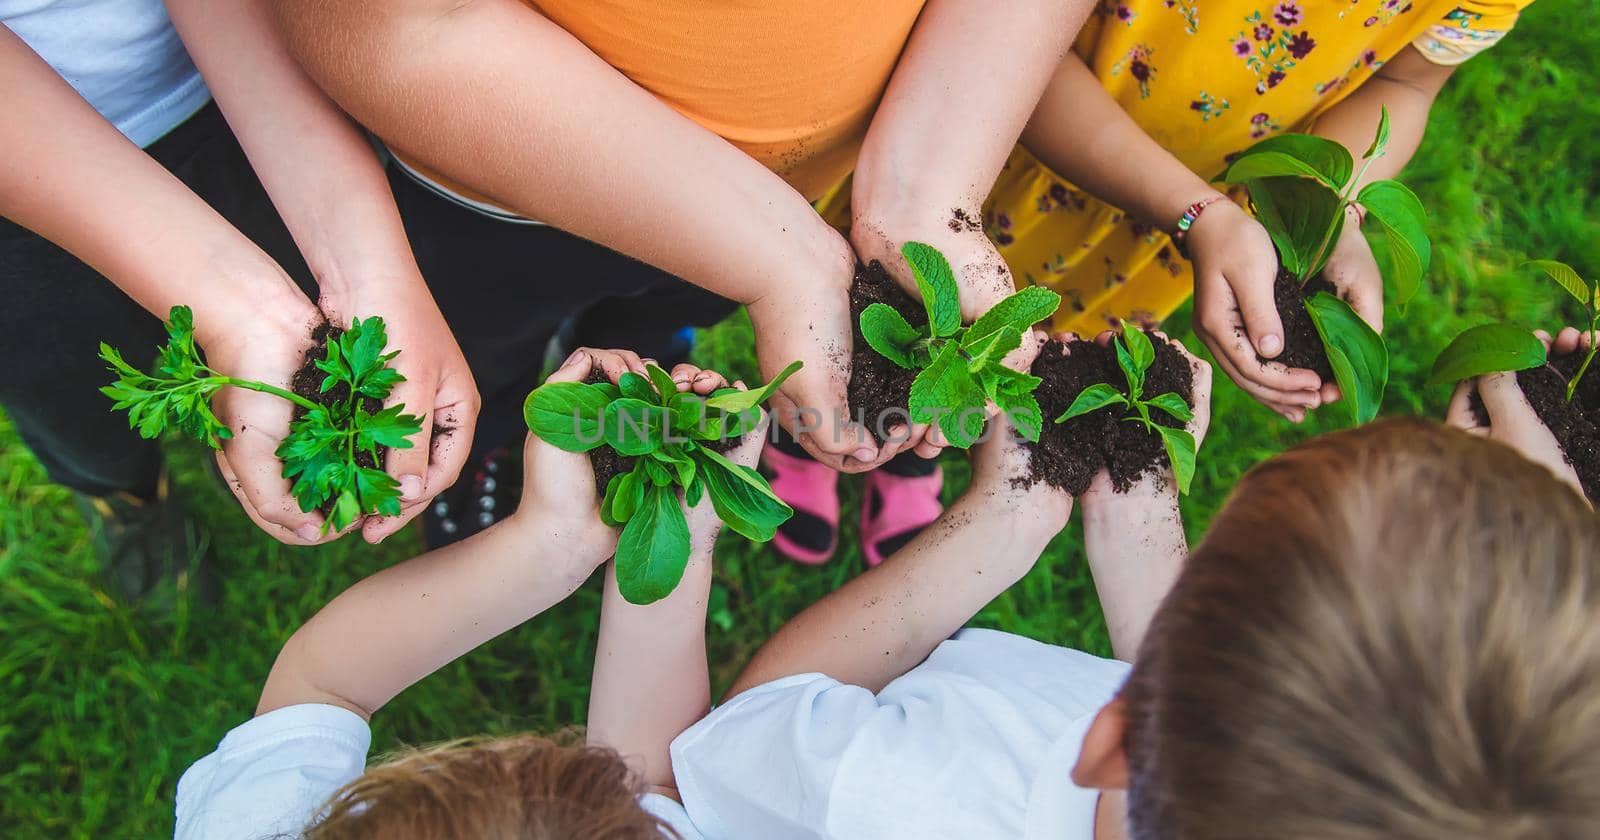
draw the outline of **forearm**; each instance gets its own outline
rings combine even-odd
[[[1011,3],[1000,13],[987,0],[931,0],[924,7],[877,110],[863,144],[853,182],[853,208],[857,229],[879,228],[896,242],[948,230],[952,208],[961,208],[976,215],[1035,106],[1092,5],[1082,0],[1025,0]]]
[[[628,603],[618,590],[614,566],[608,566],[586,731],[590,742],[611,747],[632,763],[649,786],[661,788],[675,787],[668,748],[675,737],[706,714],[711,703],[705,643],[705,624],[713,567],[710,544],[694,549],[679,585],[668,597],[647,606]]]
[[[1348,96],[1317,119],[1311,133],[1342,143],[1358,162],[1373,141],[1383,109],[1387,108],[1390,118],[1390,135],[1386,154],[1367,168],[1360,185],[1397,176],[1420,146],[1433,102],[1453,71],[1453,67],[1433,64],[1414,48],[1407,46],[1390,62]]]
[[[579,586],[609,551],[604,541],[531,510],[464,541],[417,557],[360,581],[328,604],[289,639],[274,664],[257,709],[257,715],[295,703],[324,703],[341,706],[368,717],[400,691],[467,652],[558,603]]]
[[[1110,492],[1109,483],[1091,490],[1082,500],[1085,549],[1110,636],[1115,657],[1132,662],[1154,613],[1170,589],[1189,552],[1179,507],[1178,495],[1170,477],[1145,476],[1125,493]]]
[[[340,104],[400,152],[511,209],[621,251],[732,299],[750,303],[781,283],[849,282],[854,267],[846,245],[790,186],[747,155],[676,112],[612,68],[565,31],[515,0],[479,0],[475,2],[276,0],[277,15],[304,66]]]
[[[145,153],[127,141],[20,39],[0,26],[0,73],[13,93],[7,117],[0,126],[0,213],[64,248],[100,272],[148,311],[164,318],[173,305],[191,305],[203,345],[213,329],[242,317],[283,319],[289,327],[305,321],[311,305],[271,259]]]
[[[842,682],[878,690],[923,660],[983,607],[1026,573],[1061,526],[1027,503],[1027,499],[969,492],[905,547],[878,567],[869,570],[788,621],[757,653],[729,691],[730,696],[751,687],[793,674],[818,671]]]
[[[361,284],[422,283],[382,167],[364,133],[307,77],[289,52],[263,0],[166,0],[170,16],[258,175],[318,280],[324,295],[345,300]]]
[[[1059,66],[1023,133],[1022,142],[1039,160],[1076,186],[1142,220],[1165,228],[1171,226],[1189,205],[1218,191],[1144,132],[1101,85],[1099,80],[1076,54],[1069,52]]]

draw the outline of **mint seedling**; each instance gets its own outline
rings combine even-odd
[[[1148,433],[1160,436],[1181,493],[1187,494],[1195,471],[1197,444],[1189,431],[1159,424],[1154,421],[1152,411],[1161,411],[1186,424],[1193,419],[1192,408],[1181,394],[1170,392],[1147,398],[1143,394],[1146,374],[1155,360],[1155,348],[1144,331],[1124,321],[1122,334],[1114,339],[1118,364],[1126,381],[1126,391],[1106,382],[1093,384],[1081,391],[1065,412],[1053,421],[1059,424],[1084,414],[1116,406],[1123,408],[1127,415],[1123,420],[1142,424]]]
[[[1548,350],[1529,330],[1505,324],[1491,323],[1468,329],[1456,337],[1435,360],[1428,384],[1451,383],[1494,372],[1519,371],[1542,366],[1548,363]],[[1600,282],[1591,284],[1567,264],[1552,260],[1536,260],[1526,264],[1539,269],[1582,305],[1588,320],[1588,331],[1592,334],[1600,325]],[[1574,374],[1565,378],[1565,400],[1572,403],[1580,382],[1600,348],[1600,342],[1592,342]]]
[[[1322,271],[1344,227],[1347,206],[1359,206],[1386,246],[1374,250],[1383,279],[1394,286],[1396,302],[1402,307],[1416,294],[1431,258],[1425,211],[1413,192],[1395,180],[1376,180],[1356,191],[1356,186],[1372,163],[1386,154],[1391,124],[1385,108],[1382,112],[1374,141],[1363,156],[1361,172],[1353,174],[1354,160],[1341,144],[1321,137],[1290,133],[1267,138],[1244,151],[1221,176],[1222,182],[1246,186],[1258,219],[1275,243],[1283,265],[1302,285]],[[1367,422],[1376,417],[1388,379],[1388,352],[1382,338],[1341,299],[1324,291],[1307,298],[1304,304],[1326,352],[1330,366],[1356,424]]]
[[[212,411],[211,398],[223,387],[237,387],[275,395],[304,409],[304,414],[290,423],[289,433],[276,451],[302,512],[325,511],[324,532],[343,529],[364,515],[399,515],[401,507],[398,481],[380,469],[380,447],[410,448],[409,437],[421,431],[421,418],[403,413],[403,404],[368,412],[366,402],[381,403],[405,377],[387,365],[399,351],[385,352],[387,340],[382,318],[355,319],[337,340],[329,336],[324,359],[314,364],[325,373],[320,392],[337,395],[324,405],[270,384],[224,376],[205,364],[195,343],[191,310],[186,306],[173,306],[166,324],[169,342],[158,349],[153,373],[146,373],[128,364],[117,350],[101,342],[100,355],[117,378],[100,391],[114,401],[113,410],[127,410],[130,426],[146,439],[155,439],[170,425],[216,449],[233,434]]]
[[[1041,287],[1028,287],[999,302],[969,327],[961,327],[959,292],[948,260],[935,247],[910,241],[901,248],[919,288],[929,321],[925,327],[914,327],[890,305],[875,302],[860,313],[860,328],[867,343],[878,353],[902,368],[919,370],[910,390],[908,410],[913,423],[936,423],[953,446],[967,449],[981,437],[986,418],[985,403],[991,401],[1008,414],[1021,435],[1037,443],[1042,416],[1033,392],[1040,383],[1039,378],[1004,366],[1001,359],[1020,346],[1024,332],[1056,311],[1061,296]]]
[[[688,525],[678,500],[678,490],[691,507],[707,496],[720,519],[731,529],[756,542],[767,542],[793,513],[756,470],[730,461],[711,444],[744,436],[759,424],[759,407],[802,365],[797,360],[766,385],[752,390],[720,389],[709,396],[678,392],[670,376],[656,365],[647,366],[648,378],[628,371],[616,383],[547,383],[532,391],[524,403],[525,420],[532,434],[565,451],[585,454],[605,444],[634,460],[632,469],[609,479],[599,511],[606,525],[622,528],[615,557],[619,590],[630,603],[649,604],[670,594],[681,579],[690,551]]]

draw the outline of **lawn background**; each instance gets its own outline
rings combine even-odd
[[[84,526],[67,491],[52,485],[0,416],[0,836],[130,838],[171,836],[173,789],[183,769],[250,713],[275,654],[288,635],[330,598],[359,578],[416,553],[418,542],[409,532],[374,550],[352,539],[318,549],[285,548],[256,531],[221,488],[209,485],[196,448],[184,441],[170,446],[180,485],[197,500],[226,589],[220,607],[153,615],[117,605],[99,582]],[[1405,175],[1430,211],[1435,258],[1424,292],[1403,314],[1390,308],[1388,337],[1396,358],[1384,413],[1440,415],[1447,391],[1422,386],[1431,358],[1460,329],[1497,318],[1546,327],[1576,319],[1576,308],[1517,264],[1528,258],[1551,257],[1571,262],[1590,278],[1600,274],[1600,108],[1595,79],[1600,76],[1600,1],[1545,0],[1526,12],[1518,29],[1491,53],[1461,69],[1434,110],[1426,143]],[[374,751],[473,733],[547,729],[583,720],[599,595],[593,581],[567,602],[445,668],[397,698],[375,718]],[[755,648],[788,617],[863,568],[854,544],[859,479],[842,482],[846,511],[841,555],[826,568],[801,568],[729,535],[721,543],[708,646],[718,692]],[[1104,630],[1073,523],[1028,576],[984,610],[976,622],[1107,654]],[[1260,408],[1219,375],[1213,424],[1184,513],[1196,538],[1234,481],[1254,463],[1338,422],[1327,415],[1295,428]],[[698,361],[750,376],[748,323],[739,316],[701,336]],[[965,485],[965,463],[947,456],[947,496]],[[1199,349],[1181,312],[1167,328]]]

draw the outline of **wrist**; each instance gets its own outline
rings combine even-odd
[[[1040,550],[1064,528],[1070,520],[1074,501],[1070,496],[1041,481],[1026,489],[1016,489],[1009,478],[995,482],[977,481],[959,503],[964,507],[970,504],[973,523],[993,523],[1006,539],[1018,539],[1037,544]]]
[[[1196,227],[1201,225],[1203,220],[1211,220],[1226,215],[1223,205],[1234,206],[1225,194],[1210,189],[1206,194],[1196,198],[1186,205],[1176,215],[1169,218],[1165,225],[1173,243],[1184,256],[1188,258],[1190,237]]]
[[[312,325],[321,318],[317,308],[279,266],[263,254],[232,260],[218,257],[211,260],[214,273],[205,286],[205,294],[184,302],[194,311],[196,341],[205,349],[254,334],[269,333],[275,335],[310,334]],[[156,313],[164,320],[168,313]]]
[[[615,553],[619,530],[607,526],[595,516],[583,522],[573,522],[570,517],[562,517],[529,504],[530,500],[524,499],[523,505],[496,528],[503,527],[513,533],[524,557],[579,585]]]
[[[1079,498],[1085,523],[1126,520],[1130,512],[1171,508],[1178,496],[1176,482],[1169,469],[1158,473],[1145,473],[1122,493],[1115,490],[1107,473],[1103,471],[1094,477],[1089,488]]]

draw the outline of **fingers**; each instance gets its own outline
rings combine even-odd
[[[727,380],[723,375],[713,370],[703,369],[688,363],[681,363],[673,368],[669,374],[680,392],[692,392],[703,396],[721,388],[729,387]]]
[[[1270,359],[1281,353],[1284,347],[1283,327],[1275,305],[1273,266],[1252,263],[1249,267],[1234,270],[1236,274],[1225,277],[1226,284],[1231,290],[1237,303],[1237,310],[1254,349],[1260,356]]]
[[[453,376],[442,387],[435,399],[449,401],[431,412],[431,425],[423,428],[428,437],[416,436],[417,449],[426,451],[426,468],[423,493],[414,501],[402,503],[401,515],[395,517],[369,516],[362,525],[362,537],[369,543],[376,544],[404,528],[431,503],[432,499],[456,483],[467,461],[474,435],[480,402],[475,385],[469,380],[464,386],[466,393],[452,397],[451,393],[460,389]]]
[[[402,404],[408,408],[407,412],[421,416],[421,432],[408,437],[409,447],[391,447],[386,454],[383,469],[399,482],[402,507],[414,505],[428,498],[426,479],[428,472],[434,413],[432,409],[437,395],[437,376],[413,377],[414,372],[402,371],[407,374],[407,380],[396,385],[385,403],[386,407]],[[436,487],[435,492],[444,488]]]
[[[1471,409],[1471,396],[1475,389],[1475,380],[1463,380],[1456,385],[1446,410],[1445,421],[1448,425],[1482,436],[1488,434],[1489,428],[1480,424],[1475,412]]]
[[[1232,358],[1212,347],[1213,357],[1218,367],[1245,392],[1262,404],[1295,424],[1303,421],[1307,409],[1320,405],[1320,396],[1317,391],[1305,392],[1287,392],[1265,387],[1242,375],[1234,365]]]
[[[1557,355],[1564,355],[1577,351],[1582,347],[1587,350],[1586,336],[1574,327],[1569,326],[1562,328],[1552,342],[1548,334],[1540,330],[1535,333],[1546,344],[1547,350],[1553,351]]]
[[[1514,373],[1502,372],[1479,377],[1477,384],[1479,394],[1490,419],[1490,426],[1497,428],[1508,429],[1530,423],[1542,425],[1520,388]]]
[[[321,534],[322,518],[319,514],[302,512],[291,493],[291,482],[282,475],[283,464],[275,452],[289,426],[293,412],[292,404],[275,396],[229,388],[230,393],[217,402],[218,416],[233,432],[233,438],[224,442],[218,459],[231,489],[253,521],[282,542],[301,545],[315,544],[328,539]]]
[[[1314,372],[1303,369],[1290,369],[1280,363],[1260,361],[1244,327],[1228,286],[1218,279],[1196,286],[1196,332],[1225,373],[1253,398],[1286,416],[1297,414],[1303,418],[1304,410],[1320,405],[1321,380]]]

